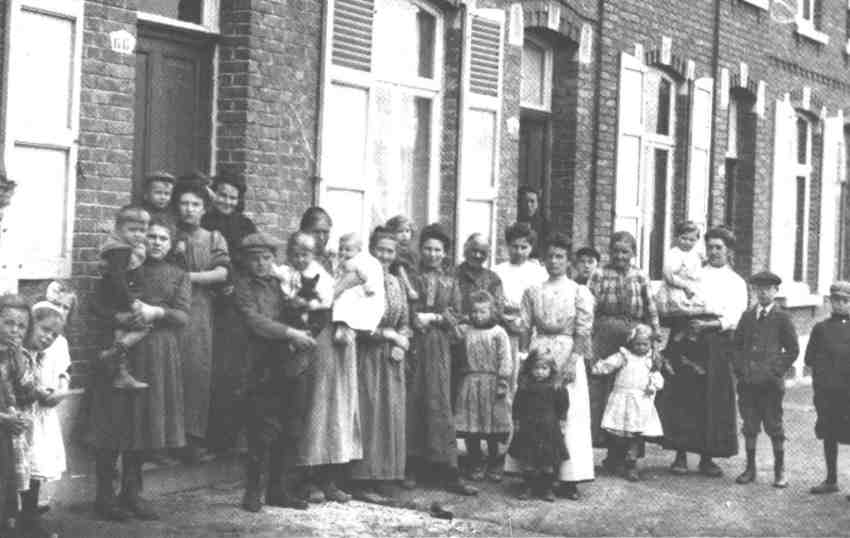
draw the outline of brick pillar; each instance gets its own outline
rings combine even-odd
[[[280,237],[294,230],[302,213],[312,202],[312,179],[315,162],[318,76],[320,63],[321,0],[253,1],[223,2],[221,13],[222,42],[219,51],[217,162],[219,172],[244,177],[248,186],[246,209],[258,226]]]
[[[98,248],[106,234],[112,229],[114,212],[119,207],[130,202],[133,165],[135,74],[135,56],[115,53],[110,49],[109,32],[123,30],[136,34],[136,0],[89,0],[85,3],[80,104],[80,129],[73,251],[73,276],[81,298],[80,308],[69,338],[73,345],[74,359],[82,362],[91,357],[97,346],[99,334],[103,329],[90,311],[90,295],[98,276]],[[75,364],[75,373],[85,372]]]

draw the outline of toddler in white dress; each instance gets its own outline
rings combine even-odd
[[[666,254],[664,262],[663,275],[663,283],[656,297],[656,302],[661,316],[688,316],[706,313],[704,292],[701,287],[701,278],[703,259],[696,246],[698,242],[700,233],[697,225],[691,221],[686,221],[676,226],[676,243]]]
[[[385,293],[383,269],[379,261],[363,250],[362,240],[357,234],[349,233],[340,237],[339,244],[340,265],[337,272],[333,306],[334,342],[341,345],[354,343],[354,330],[371,332],[375,330],[383,317],[385,305]]]
[[[663,435],[661,423],[654,403],[655,395],[663,386],[663,378],[659,371],[653,371],[652,330],[648,325],[640,324],[633,329],[627,342],[627,348],[621,348],[618,352],[603,360],[599,361],[593,366],[592,374],[605,375],[617,372],[612,391],[608,399],[601,426],[610,436],[609,458],[621,460],[624,465],[626,478],[631,481],[639,480],[636,464],[641,442],[646,438],[657,438]]]

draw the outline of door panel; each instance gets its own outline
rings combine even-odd
[[[136,58],[136,93],[135,118],[134,193],[139,196],[144,176],[155,171],[164,170],[179,176],[196,170],[208,172],[211,158],[210,148],[212,104],[212,60],[213,44],[207,39],[193,37],[178,32],[140,27]]]
[[[548,122],[546,118],[538,117],[528,114],[522,114],[520,124],[519,173],[519,186],[529,186],[541,193],[540,206],[542,212],[548,205],[547,179],[548,159]]]

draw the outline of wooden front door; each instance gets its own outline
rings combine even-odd
[[[136,56],[135,144],[134,153],[134,195],[140,196],[144,176],[152,172],[163,170],[179,176],[196,170],[208,172],[211,159],[212,73],[213,42],[207,37],[165,28],[145,25],[140,27]]]
[[[549,124],[548,115],[523,111],[520,122],[519,157],[519,186],[531,186],[540,193],[540,211],[544,212],[548,204],[549,143]]]

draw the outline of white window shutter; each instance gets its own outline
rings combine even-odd
[[[827,118],[824,122],[823,141],[823,159],[821,183],[821,206],[818,262],[818,293],[824,295],[829,294],[829,288],[836,276],[837,260],[837,251],[840,192],[840,183],[844,165],[845,153],[843,115]]]
[[[796,114],[787,95],[784,99],[775,101],[774,146],[771,209],[771,227],[770,270],[777,274],[787,284],[793,283],[795,221],[795,208],[788,205],[796,198],[795,179],[793,172],[795,154]]]
[[[629,231],[638,241],[638,252],[645,250],[640,246],[644,243],[643,232],[642,199],[644,195],[641,188],[644,150],[645,116],[643,108],[646,67],[641,60],[627,53],[621,53],[618,107],[618,134],[617,151],[614,231]],[[645,265],[646,260],[641,260],[641,264]]]
[[[334,65],[366,72],[371,71],[374,12],[375,8],[374,0],[333,0],[331,61]]]
[[[502,120],[501,105],[504,48],[505,44],[505,12],[499,9],[476,9],[470,13],[465,40],[468,62],[463,84],[465,109],[463,113],[462,138],[458,187],[459,196],[458,205],[457,240],[460,245],[471,233],[481,233],[489,237],[492,247],[496,244],[496,219],[498,207],[498,197],[501,124]],[[460,249],[456,249],[456,254],[460,256]]]
[[[74,205],[79,129],[79,102],[83,28],[83,0],[12,0],[10,13],[8,100],[5,155],[9,176],[19,185],[2,224],[7,231],[3,240],[3,270],[21,279],[44,279],[70,276]]]
[[[687,219],[694,221],[704,233],[708,222],[708,207],[710,176],[710,160],[712,124],[713,79],[708,77],[695,80],[693,88],[691,118],[691,140],[689,150],[689,169],[687,191]]]

